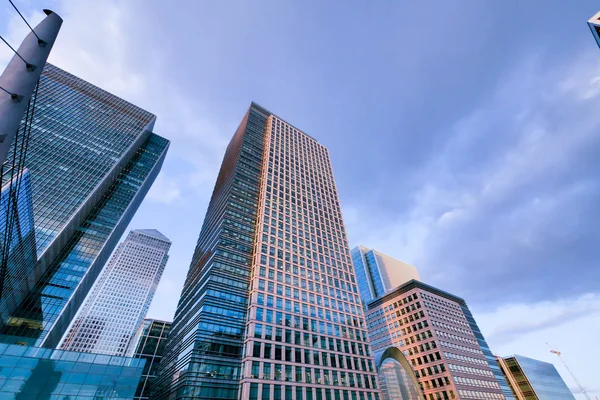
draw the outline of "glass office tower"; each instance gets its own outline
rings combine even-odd
[[[517,399],[520,400],[574,400],[575,398],[553,364],[530,358],[518,355],[506,357],[497,357],[498,363]]]
[[[133,400],[148,400],[150,395],[151,388],[164,353],[166,343],[171,327],[171,322],[162,321],[153,319],[145,319],[139,329],[136,335],[137,339],[132,345],[132,349],[134,349],[134,357],[145,359],[146,363]]]
[[[170,142],[151,132],[157,117],[50,64],[46,64],[40,80],[25,165],[30,174],[37,259],[33,271],[35,284],[15,311],[2,321],[0,341],[55,348],[159,171]]]
[[[178,306],[153,398],[254,399],[287,399],[378,399],[376,378],[359,296],[327,149],[312,138],[253,102],[226,151]]]
[[[11,313],[15,311],[23,299],[35,285],[35,263],[37,259],[34,228],[30,172],[26,169],[19,172],[20,176],[16,179],[4,183],[0,195],[0,245],[4,254],[6,268],[0,281],[0,323],[7,320]]]
[[[351,250],[352,260],[356,275],[359,292],[361,297],[365,303],[380,297],[407,282],[413,279],[420,280],[420,277],[416,268],[411,265],[375,250],[359,245]]]
[[[145,317],[167,262],[171,241],[155,229],[137,229],[129,232],[128,236],[119,246],[99,276],[96,283],[87,297],[59,347],[64,350],[122,356],[131,356],[133,351],[127,352],[137,330]]]
[[[594,38],[599,46],[600,46],[600,12],[599,12],[591,18],[588,22],[588,25],[591,31]]]

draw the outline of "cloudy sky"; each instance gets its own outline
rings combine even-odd
[[[225,147],[252,99],[305,131],[330,149],[351,246],[361,243],[418,266],[424,281],[466,298],[493,350],[500,355],[519,354],[554,362],[572,389],[577,386],[545,343],[560,349],[574,372],[591,394],[600,396],[600,373],[596,360],[600,358],[600,260],[600,53],[585,23],[600,7],[597,0],[559,1],[357,1],[353,2],[223,1],[152,1],[16,0],[32,23],[41,20],[40,8],[52,8],[66,20],[49,61],[158,115],[156,132],[173,141],[162,173],[131,224],[131,228],[157,228],[173,241],[171,257],[148,316],[171,320]],[[0,32],[16,45],[27,32],[7,1],[0,6]],[[4,65],[10,54],[0,47],[0,62]]]

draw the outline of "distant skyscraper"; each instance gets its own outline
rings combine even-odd
[[[380,252],[360,245],[352,249],[351,254],[360,293],[363,300],[367,302],[380,297],[407,282],[413,279],[420,280],[420,277],[416,268],[411,265],[395,259]]]
[[[101,273],[64,338],[60,347],[64,350],[121,356],[132,355],[133,350],[127,355],[127,351],[136,332],[145,317],[165,267],[171,242],[155,229],[139,229],[131,231],[125,240],[120,244],[110,260]]]
[[[387,350],[395,347],[402,351],[410,363],[427,399],[514,399],[512,393],[474,319],[464,300],[416,280],[412,280],[393,291],[367,304],[367,320],[373,351],[378,352]]]
[[[142,358],[146,360],[146,365],[135,394],[134,400],[148,400],[150,397],[150,393],[156,374],[159,365],[164,355],[165,346],[171,327],[171,322],[149,319],[145,319],[140,327],[136,341],[133,345],[134,349],[134,357],[138,358]]]
[[[157,383],[155,398],[188,399],[319,399],[369,400],[378,398],[376,377],[344,227],[328,151],[314,139],[253,102],[227,148],[179,302]]]
[[[154,180],[160,169],[169,145],[167,140],[152,133],[156,116],[47,63],[39,83],[34,120],[31,131],[25,165],[30,175],[37,258],[34,267],[23,265],[14,267],[32,271],[35,284],[18,307],[0,323],[0,341],[38,346],[53,347],[57,345]],[[7,165],[12,165],[10,150]]]
[[[513,392],[518,400],[574,400],[575,398],[563,380],[553,364],[518,355],[506,357],[498,357],[497,360]]]
[[[593,16],[588,22],[588,25],[595,39],[598,44],[599,47],[600,45],[600,12],[599,12]]]

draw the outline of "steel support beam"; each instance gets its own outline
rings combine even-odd
[[[33,29],[39,39],[31,31],[26,37],[11,60],[0,77],[0,86],[8,92],[0,92],[0,165],[5,161],[30,99],[38,81],[62,24],[62,19],[56,14],[49,10],[44,10],[47,16]]]

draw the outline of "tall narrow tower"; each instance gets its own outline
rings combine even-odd
[[[329,156],[327,149],[312,138],[253,102],[229,144],[217,180],[177,309],[154,394],[155,398],[258,399],[378,399],[376,378],[363,315]]]
[[[120,356],[131,355],[127,353],[136,332],[145,317],[165,267],[171,242],[155,229],[139,229],[131,231],[125,240],[120,244],[109,262],[103,270],[94,286],[64,338],[61,346],[63,350]],[[135,349],[131,348],[130,353]]]

